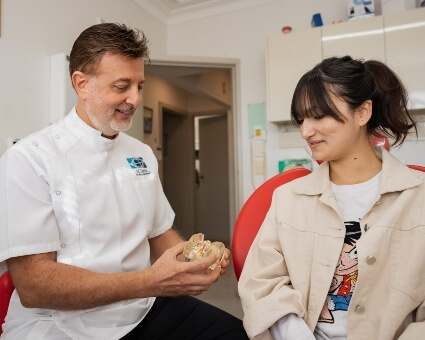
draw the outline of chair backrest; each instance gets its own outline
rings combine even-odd
[[[249,249],[259,229],[265,218],[267,212],[270,207],[273,191],[279,186],[310,173],[309,169],[297,168],[286,171],[273,177],[265,182],[257,189],[251,195],[244,204],[240,212],[236,221],[232,241],[232,255],[236,277],[238,281]],[[409,168],[425,172],[425,167],[417,165],[408,165]]]
[[[14,287],[10,274],[6,270],[0,277],[0,336],[2,333],[2,326],[4,322],[7,312],[11,296],[13,292],[14,288]]]
[[[254,191],[244,204],[240,212],[236,221],[232,239],[232,256],[236,277],[239,279],[248,251],[270,207],[273,191],[278,187],[297,178],[310,174],[310,170],[303,168],[294,168],[281,173],[269,179]]]

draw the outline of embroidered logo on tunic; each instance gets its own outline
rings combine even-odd
[[[151,173],[147,168],[147,166],[145,162],[142,157],[129,157],[131,158],[126,158],[127,161],[130,167],[130,168],[135,169],[135,173],[137,176],[146,175],[150,174]]]
[[[134,169],[139,168],[147,168],[147,166],[142,157],[130,157],[132,158],[127,158],[127,162],[129,163],[130,167]]]

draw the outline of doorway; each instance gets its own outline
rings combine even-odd
[[[176,214],[174,226],[186,239],[195,233],[204,233],[207,239],[224,242],[226,246],[230,244],[229,179],[228,134],[227,113],[223,112],[219,114],[198,116],[187,114],[162,106],[162,147],[163,185],[164,191],[172,207]]]
[[[152,83],[152,79],[147,81],[144,101],[147,106],[158,107],[158,144],[151,146],[156,150],[163,150],[158,156],[161,177],[165,192],[176,214],[175,228],[186,238],[197,232],[203,232],[207,239],[221,241],[230,246],[234,223],[236,219],[238,202],[236,202],[238,182],[236,180],[236,154],[235,142],[236,128],[234,80],[237,64],[217,65],[186,64],[169,62],[153,62],[144,69],[146,73],[162,79],[168,84],[162,87],[148,88]],[[221,71],[226,70],[230,75],[230,82],[210,89],[232,92],[231,102],[224,104],[215,98],[216,93],[203,92],[204,88],[193,88],[194,84],[213,85],[221,74],[217,71],[215,76],[205,79],[205,74],[216,70]],[[198,116],[204,117],[199,130],[206,130],[204,145],[205,149],[199,153],[200,160],[204,165],[201,173],[197,180],[195,168],[195,119]],[[173,94],[170,90],[174,85],[182,91],[187,91],[190,103],[182,109],[182,96]],[[199,103],[209,99],[215,108],[204,109]],[[208,180],[212,178],[209,169],[220,178],[213,181],[216,185],[209,185]],[[218,151],[217,137],[224,151]],[[150,139],[155,142],[155,136],[151,135]],[[220,181],[223,190],[216,184]],[[174,104],[171,99],[179,98]],[[210,152],[205,145],[211,145]],[[216,157],[225,157],[225,161]],[[211,161],[212,165],[207,165]]]

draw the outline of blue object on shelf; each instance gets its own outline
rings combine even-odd
[[[321,14],[319,13],[317,13],[313,15],[311,25],[312,27],[316,27],[323,26],[323,22],[321,16]]]

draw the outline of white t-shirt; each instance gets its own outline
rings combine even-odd
[[[314,332],[316,339],[337,339],[339,340],[346,339],[347,333],[347,313],[349,304],[357,281],[358,265],[356,243],[361,235],[360,222],[362,217],[367,213],[374,202],[379,192],[380,173],[371,179],[363,183],[352,185],[339,185],[331,184],[337,202],[346,227],[346,234],[340,260],[338,264],[334,275],[334,279]]]
[[[156,158],[148,146],[122,132],[113,140],[102,137],[100,132],[86,125],[73,110],[65,119],[20,141],[7,151],[0,161],[0,200],[7,203],[0,205],[0,262],[11,257],[56,251],[57,261],[98,272],[125,272],[145,269],[151,265],[148,239],[160,235],[172,226],[174,214],[163,192],[158,175]],[[23,308],[15,291],[12,296],[3,333],[4,339],[59,339],[69,337],[75,339],[119,339],[136,326],[145,316],[154,302],[154,298],[138,299],[120,302],[88,310],[65,311]]]

